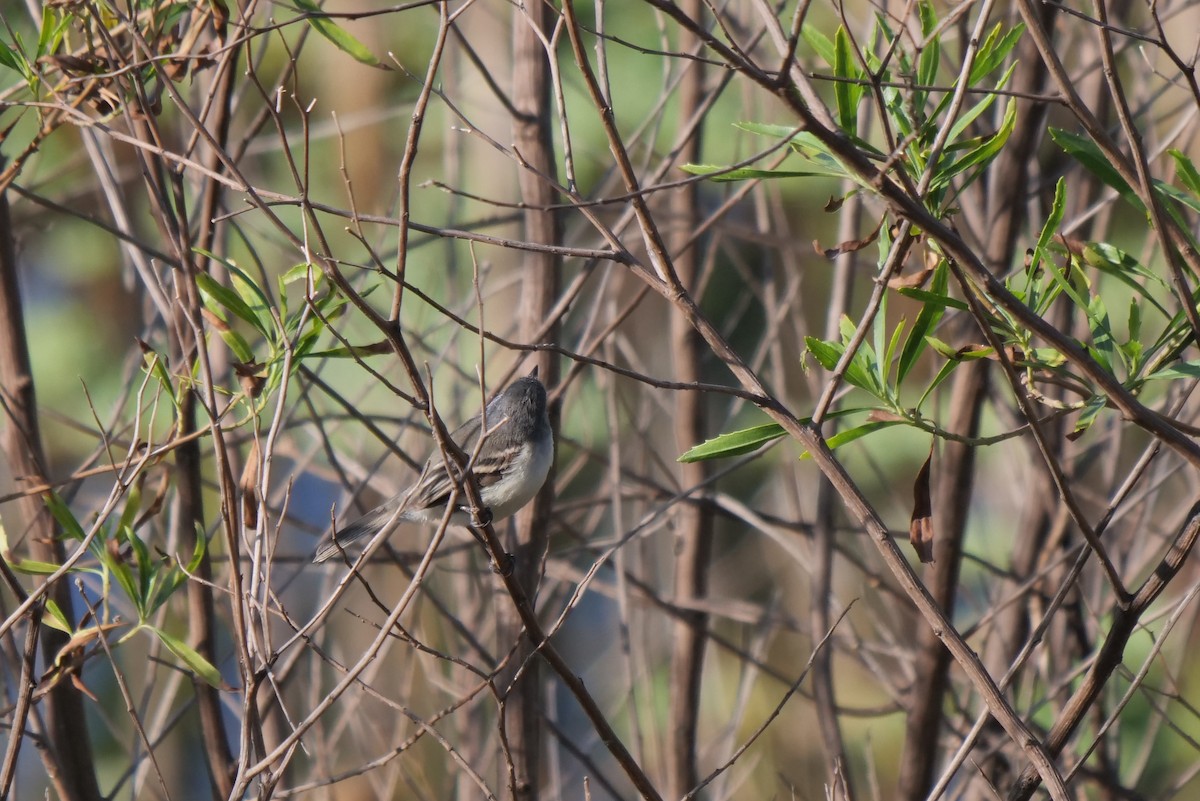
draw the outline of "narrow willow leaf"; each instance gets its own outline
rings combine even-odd
[[[1088,402],[1077,418],[1072,432],[1068,435],[1068,439],[1073,440],[1078,439],[1088,430],[1098,417],[1100,412],[1105,408],[1106,402],[1104,397],[1100,396],[1087,401]]]
[[[940,170],[931,183],[931,190],[947,186],[953,178],[977,167],[981,169],[968,177],[963,186],[969,185],[979,174],[984,166],[991,162],[1001,150],[1014,129],[1016,120],[1016,101],[1010,98],[1000,129],[997,132],[969,151],[950,165]]]
[[[148,629],[159,638],[161,642],[195,674],[211,686],[218,689],[223,689],[225,685],[218,670],[188,644],[182,640],[152,626],[143,626]]]
[[[925,302],[917,317],[901,351],[897,376],[897,384],[901,384],[927,345],[925,337],[932,332],[944,314],[946,306],[942,302]],[[943,258],[935,269],[930,285],[930,294],[944,297],[948,289],[948,263]]]
[[[45,502],[51,514],[62,529],[64,538],[80,541],[86,537],[83,529],[73,514],[57,493],[50,492],[45,495]]]
[[[723,434],[708,440],[701,444],[693,447],[678,457],[677,461],[686,463],[703,461],[711,459],[731,457],[753,452],[765,444],[786,435],[784,429],[778,423],[770,423]]]
[[[837,79],[834,86],[839,126],[844,131],[852,134],[857,132],[857,111],[858,101],[861,96],[861,87],[851,82],[861,77],[855,63],[848,33],[842,25],[836,30],[834,42],[835,50],[834,74]]]
[[[886,386],[886,374],[890,372],[899,343],[906,326],[906,320],[902,319],[896,327],[888,344],[886,355],[880,362],[884,365],[883,370],[884,373],[883,380]]]
[[[709,176],[713,182],[733,182],[757,179],[769,179],[807,177],[845,177],[842,173],[832,175],[827,171],[819,169],[809,170],[772,170],[752,168],[739,168],[731,169],[725,165],[689,164],[681,165],[680,169],[691,174]]]
[[[832,450],[880,430],[898,425],[909,424],[903,420],[887,420],[870,422],[838,433],[826,440],[827,446]],[[799,458],[803,460],[812,458],[810,452],[805,451]]]
[[[154,378],[170,400],[177,414],[181,413],[180,401],[176,395],[174,384],[162,358],[151,346],[138,338],[138,343],[143,353],[143,368]]]
[[[778,424],[769,423],[720,435],[690,449],[678,458],[678,462],[691,462],[742,455],[750,452],[775,439],[784,436],[786,432]],[[833,419],[877,410],[869,407],[859,407],[835,410],[827,414],[825,419]],[[812,418],[800,418],[799,423],[806,425],[811,424]]]
[[[943,309],[950,308],[962,311],[969,311],[969,305],[965,302],[946,295],[913,287],[898,290],[901,295],[929,304],[933,304]]]
[[[926,401],[932,393],[962,362],[954,359],[948,359],[942,366],[933,380],[923,393],[921,397],[918,401],[915,408],[919,410],[923,407]]]
[[[366,46],[327,16],[323,10],[312,0],[293,0],[296,6],[307,14],[306,19],[313,28],[337,47],[361,63],[371,66],[380,66],[381,62]]]
[[[1031,274],[1035,272],[1046,254],[1046,250],[1058,230],[1065,212],[1065,179],[1060,177],[1056,185],[1051,211],[1042,227],[1034,249],[1034,253],[1028,270]]]
[[[802,35],[806,42],[828,67],[833,67],[835,59],[834,43],[812,24],[805,24],[802,29]]]
[[[1145,378],[1145,380],[1190,379],[1200,378],[1200,360],[1191,360],[1193,361],[1178,362],[1170,367],[1159,370]]]
[[[821,366],[828,371],[834,371],[845,349],[839,343],[829,342],[813,337],[805,337],[806,348],[811,352]]]
[[[960,142],[960,138],[969,126],[985,111],[993,105],[999,94],[989,93],[960,116],[955,122],[948,137],[947,152],[963,149],[966,142]],[[1015,63],[1005,72],[997,86],[1002,86],[1007,83],[1016,67]],[[973,142],[970,146],[974,148],[976,140],[967,140]]]
[[[1144,267],[1137,259],[1120,249],[1107,243],[1092,242],[1083,247],[1082,255],[1085,263],[1119,280],[1152,305],[1166,318],[1173,316],[1157,300],[1142,283],[1134,280],[1135,276],[1156,284],[1166,290],[1168,285],[1160,276]]]
[[[206,273],[200,272],[196,274],[196,282],[205,306],[222,320],[229,322],[226,310],[251,325],[265,337],[269,337],[269,333],[263,326],[257,315],[237,293],[221,284]]]
[[[1019,41],[1025,28],[1022,22],[999,37],[1001,27],[998,22],[980,47],[968,77],[968,86],[973,87],[984,77],[1002,64]]]
[[[1085,311],[1088,318],[1092,342],[1093,357],[1109,372],[1113,372],[1113,358],[1115,354],[1115,345],[1107,309],[1100,295],[1093,295]]]
[[[63,612],[57,602],[50,598],[46,598],[44,607],[46,614],[43,618],[43,624],[59,630],[69,635],[75,635],[69,620]]]
[[[60,569],[61,565],[33,560],[26,559],[22,559],[18,561],[10,561],[6,559],[7,564],[15,572],[27,575],[51,575]]]
[[[1052,127],[1048,129],[1051,137],[1059,147],[1082,164],[1090,172],[1106,184],[1117,191],[1125,200],[1141,212],[1145,213],[1145,206],[1137,195],[1113,167],[1110,160],[1102,153],[1097,145],[1089,138]]]
[[[1170,149],[1168,152],[1176,162],[1178,175],[1190,191],[1195,195],[1200,196],[1200,175],[1190,158],[1180,151],[1176,149]]]

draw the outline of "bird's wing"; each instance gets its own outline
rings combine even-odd
[[[409,506],[414,509],[423,509],[446,504],[455,484],[446,468],[440,448],[427,461],[418,480],[417,489]],[[498,452],[479,459],[471,468],[481,488],[489,486],[499,481],[503,474],[503,469],[516,453]],[[470,457],[475,448],[482,429],[481,416],[476,415],[451,433],[452,440]],[[502,421],[489,416],[489,426],[493,427]]]

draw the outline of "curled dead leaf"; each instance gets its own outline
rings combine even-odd
[[[259,443],[257,439],[252,441],[250,452],[247,456],[239,484],[242,496],[241,500],[243,521],[244,526],[248,529],[257,528],[259,506],[258,502],[257,489],[260,473],[261,452]]]
[[[834,248],[822,249],[818,240],[813,240],[813,246],[816,253],[832,260],[845,253],[855,252],[873,243],[878,237],[883,224],[882,218],[872,231],[865,237],[861,239],[844,241]]]
[[[914,505],[909,528],[910,543],[916,552],[919,559],[924,565],[934,562],[933,550],[934,536],[930,482],[931,464],[933,456],[933,448],[931,444],[930,453],[919,471],[914,484]]]

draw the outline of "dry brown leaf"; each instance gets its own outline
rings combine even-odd
[[[863,239],[844,241],[834,248],[822,249],[818,240],[813,240],[813,246],[816,253],[832,260],[842,254],[854,252],[866,247],[874,242],[878,237],[882,227],[883,220]]]
[[[256,491],[259,480],[260,454],[259,441],[253,440],[251,446],[251,450],[247,456],[239,484],[242,496],[242,506],[243,524],[248,529],[257,529],[259,505]]]
[[[931,465],[933,456],[933,447],[931,447],[929,455],[923,464],[914,483],[914,506],[909,529],[910,542],[922,563],[927,564],[934,562],[933,550],[934,536],[930,482]]]

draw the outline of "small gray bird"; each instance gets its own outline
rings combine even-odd
[[[530,374],[517,380],[486,405],[486,426],[489,433],[472,468],[480,490],[481,501],[494,521],[510,516],[532,500],[546,480],[553,458],[553,436],[547,414],[547,395],[534,367]],[[324,562],[355,541],[374,535],[392,520],[438,524],[443,518],[454,483],[439,450],[429,458],[415,484],[344,527],[317,550],[312,562]],[[469,458],[473,453],[484,426],[484,416],[481,412],[452,432],[451,438]],[[467,527],[472,523],[465,494],[460,492],[450,520],[452,524]]]

